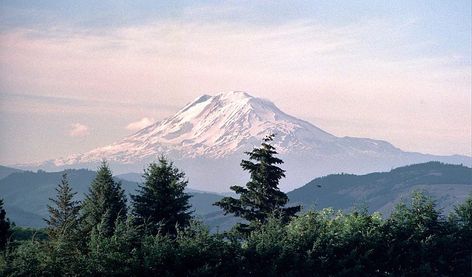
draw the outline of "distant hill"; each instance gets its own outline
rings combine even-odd
[[[87,192],[90,184],[96,174],[94,171],[83,169],[71,169],[58,172],[47,172],[43,171],[33,172],[29,171],[15,172],[0,180],[0,198],[4,199],[7,216],[19,226],[34,227],[41,227],[45,225],[43,218],[48,217],[47,207],[48,199],[55,196],[55,188],[60,181],[63,173],[67,172],[70,183],[74,191],[77,192],[76,200],[82,200]],[[211,205],[224,196],[218,194],[206,193],[189,190],[189,193],[193,196],[190,200],[196,215],[204,219],[206,214],[213,214],[219,211],[219,208]],[[120,181],[127,194],[134,194],[139,182],[128,181],[114,177]]]
[[[22,170],[14,168],[3,166],[0,165],[0,179],[2,179],[13,173],[17,172],[21,172]]]
[[[345,210],[357,205],[368,207],[370,212],[379,211],[385,214],[389,214],[393,207],[404,197],[408,197],[412,191],[419,190],[425,191],[437,200],[439,205],[446,213],[455,205],[462,202],[468,194],[472,192],[472,169],[461,165],[444,164],[439,162],[429,162],[396,168],[388,172],[374,173],[363,175],[341,174],[330,175],[315,179],[303,186],[288,193],[291,204],[302,204],[305,209],[331,207]]]
[[[127,181],[131,182],[142,183],[143,181],[143,173],[137,173],[131,172],[129,173],[115,175],[116,178]],[[234,195],[234,194],[230,192],[220,193],[209,191],[195,189],[187,187],[186,190],[190,193],[206,193],[216,195],[224,195],[222,196],[230,195]]]
[[[114,176],[120,179],[128,181],[141,183],[143,180],[142,175],[143,177],[143,173],[137,173],[131,172],[129,173],[121,174]]]

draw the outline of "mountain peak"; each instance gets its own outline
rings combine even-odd
[[[277,134],[275,143],[280,154],[292,151],[303,151],[312,149],[323,142],[335,140],[337,138],[309,123],[286,114],[268,100],[255,97],[243,91],[230,91],[220,93],[214,96],[202,95],[187,105],[173,116],[149,126],[122,140],[110,145],[96,149],[84,154],[74,155],[65,160],[55,160],[59,164],[64,163],[68,164],[105,158],[116,162],[130,163],[135,160],[166,153],[173,153],[174,158],[185,157],[195,157],[222,158],[235,153],[242,153],[259,144],[261,139],[269,133]]]
[[[250,99],[255,98],[246,92],[242,91],[226,91],[228,92],[223,92],[215,96],[216,97],[218,97],[222,99],[228,99],[237,100],[246,99]]]
[[[213,103],[213,106],[217,106],[220,107],[228,105],[245,105],[251,100],[256,98],[243,91],[229,91],[227,92],[223,92],[216,95],[212,96],[206,94],[202,95],[197,98],[192,102],[188,104],[181,110],[175,115],[177,116],[186,113],[190,113],[192,114],[200,112],[202,108],[206,106],[211,103]]]
[[[216,120],[221,122],[238,121],[240,122],[253,120],[256,114],[260,120],[270,121],[279,115],[286,115],[281,111],[270,101],[252,96],[246,92],[240,91],[229,91],[220,93],[214,96],[204,95],[197,98],[192,102],[188,104],[181,110],[172,117],[165,121],[176,123],[180,126],[182,122],[192,122],[196,124],[201,124],[203,119],[213,119],[213,126]]]

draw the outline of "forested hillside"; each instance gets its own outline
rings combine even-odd
[[[292,203],[302,204],[305,209],[331,207],[346,210],[356,206],[364,206],[371,212],[378,211],[384,214],[389,214],[397,203],[403,198],[407,198],[414,191],[423,191],[437,199],[438,205],[446,213],[450,212],[453,206],[463,202],[465,198],[472,190],[472,169],[462,165],[455,165],[436,162],[429,162],[396,168],[388,172],[381,172],[364,175],[340,174],[335,174],[315,179],[304,186],[289,192],[288,195]]]

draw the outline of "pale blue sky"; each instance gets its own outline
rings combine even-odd
[[[254,95],[270,99],[286,112],[309,121],[331,133],[341,136],[359,136],[387,140],[405,150],[442,154],[471,154],[471,1],[136,1],[8,1],[0,0],[0,13],[0,164],[11,164],[45,160],[88,150],[114,141],[134,131],[128,124],[138,121],[159,120],[174,113],[181,107],[201,94],[212,94],[229,90],[245,90]]]

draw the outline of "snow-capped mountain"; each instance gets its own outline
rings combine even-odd
[[[138,160],[172,152],[175,158],[191,158],[202,157],[218,159],[226,157],[235,153],[247,150],[249,146],[259,145],[260,141],[266,134],[273,133],[277,134],[276,146],[279,153],[283,154],[299,152],[314,151],[320,154],[325,152],[352,151],[370,151],[374,153],[380,151],[400,151],[384,141],[362,140],[362,145],[352,146],[353,140],[348,138],[339,138],[328,133],[307,122],[285,114],[271,102],[267,100],[253,97],[244,92],[234,91],[212,96],[204,95],[187,105],[173,116],[149,126],[122,140],[107,146],[98,148],[86,153],[55,160],[54,164],[60,166],[91,162],[105,158],[112,162],[134,163]]]
[[[127,163],[132,163],[139,159],[171,151],[175,152],[178,158],[186,158],[205,157],[218,159],[247,149],[247,145],[257,145],[262,137],[270,132],[278,134],[278,149],[282,154],[291,151],[301,151],[314,148],[324,142],[335,140],[337,138],[308,123],[290,116],[282,112],[272,103],[266,100],[253,97],[244,92],[229,92],[213,96],[203,95],[187,105],[175,115],[169,118],[151,125],[124,139],[111,145],[95,149],[87,153],[56,160],[55,165],[82,163],[106,158],[112,161]]]
[[[443,157],[404,152],[387,142],[363,138],[337,137],[322,130],[310,123],[286,114],[279,109],[270,101],[252,96],[244,92],[232,91],[213,96],[203,95],[187,105],[173,116],[162,121],[153,124],[113,144],[95,149],[89,152],[49,161],[42,167],[94,167],[101,159],[107,159],[117,172],[142,171],[146,164],[163,154],[175,161],[177,165],[187,172],[192,187],[216,191],[225,191],[230,185],[247,181],[247,174],[243,173],[239,167],[239,162],[244,156],[244,152],[260,144],[262,138],[269,133],[276,133],[274,144],[286,163],[287,177],[282,187],[286,189],[301,186],[307,181],[322,174],[337,172],[363,173],[374,170],[383,170],[404,164],[433,160],[439,160],[447,162],[470,163],[470,158],[458,156]]]

